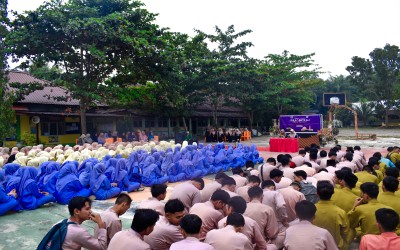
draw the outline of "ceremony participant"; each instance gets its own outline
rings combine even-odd
[[[301,149],[301,151],[300,149],[298,155],[293,157],[292,160],[292,162],[294,162],[298,168],[300,166],[305,162],[305,158],[304,157],[306,153],[305,150]]]
[[[278,191],[283,197],[285,201],[286,205],[286,209],[288,218],[287,222],[290,222],[296,219],[296,214],[295,207],[297,203],[303,200],[305,200],[305,198],[304,194],[294,189],[292,185],[288,187],[284,188],[278,190]]]
[[[107,239],[108,245],[114,236],[114,235],[122,230],[122,223],[119,217],[124,214],[125,214],[128,209],[130,208],[132,200],[128,194],[126,193],[121,193],[117,198],[113,207],[109,208],[100,214],[101,217],[106,226],[107,234]],[[98,225],[96,225],[94,231],[94,237],[98,237],[99,233],[99,229]]]
[[[259,167],[259,172],[261,181],[268,180],[270,180],[270,172],[274,169],[276,169],[276,162],[275,158],[271,157],[269,158],[268,158],[265,164],[261,165],[261,167]]]
[[[188,212],[191,207],[195,204],[201,202],[201,196],[200,189],[201,191],[204,187],[204,180],[201,178],[195,178],[190,181],[185,182],[178,185],[174,187],[170,196],[170,199],[178,199],[183,202],[183,203],[185,207],[185,211]]]
[[[311,163],[312,168],[316,170],[314,171],[318,171],[320,169],[320,165],[317,163],[318,157],[318,153],[316,152],[310,152],[309,159],[309,163]]]
[[[230,177],[233,178],[235,180],[236,184],[236,190],[240,187],[241,187],[245,186],[248,182],[248,181],[246,177],[244,177],[244,173],[242,169],[240,167],[238,168],[234,168],[231,170],[233,175]]]
[[[2,168],[0,171],[0,216],[3,215],[9,211],[13,210],[18,205],[18,201],[14,198],[17,198],[17,193],[15,189],[8,193],[7,194],[2,184],[5,178],[5,172]]]
[[[295,207],[297,217],[301,221],[289,227],[286,231],[286,235],[284,243],[286,249],[299,249],[328,250],[334,250],[338,249],[334,240],[331,234],[325,229],[316,226],[312,224],[316,211],[316,206],[312,203],[308,201],[304,200],[297,203]]]
[[[205,184],[204,188],[201,190],[202,202],[207,202],[211,197],[214,192],[222,187],[221,182],[222,184],[222,179],[228,177],[225,173],[221,172],[220,172],[215,175],[215,181],[214,181],[211,183]]]
[[[382,208],[375,211],[375,215],[378,228],[379,228],[380,234],[378,235],[369,234],[365,235],[361,238],[360,246],[359,250],[379,250],[400,249],[400,237],[396,235],[395,231],[397,226],[399,225],[399,215],[395,211],[391,209]]]
[[[273,209],[269,206],[262,203],[263,197],[263,190],[259,186],[255,186],[248,189],[248,196],[250,197],[250,201],[247,205],[244,215],[245,216],[249,217],[255,221],[259,225],[264,237],[267,242],[274,240],[278,236],[279,228],[276,216]]]
[[[18,210],[32,210],[37,208],[47,203],[55,201],[54,196],[46,192],[40,192],[36,182],[35,178],[37,174],[37,170],[33,167],[22,167],[21,170],[21,177],[20,182],[17,189],[17,199],[19,206],[15,208]]]
[[[252,244],[255,244],[257,249],[267,249],[267,244],[262,233],[260,228],[254,220],[247,216],[243,216],[245,223],[242,232],[249,239]],[[247,204],[243,198],[239,196],[229,198],[226,208],[225,206],[225,215],[229,215],[233,213],[238,213],[243,215],[247,208]],[[225,217],[218,222],[218,228],[222,229],[227,222],[227,217]]]
[[[38,178],[38,186],[41,191],[47,192],[51,194],[54,194],[56,189],[56,184],[58,177],[59,172],[58,170],[60,166],[59,163],[55,162],[46,162],[46,167],[44,173],[41,178]]]
[[[106,227],[105,223],[101,219],[100,215],[92,213],[91,208],[91,200],[87,198],[79,196],[76,196],[70,200],[68,204],[68,208],[70,215],[68,222],[74,222],[73,224],[69,224],[67,229],[67,233],[64,241],[62,247],[63,250],[79,250],[82,248],[97,250],[103,250],[107,249],[107,234]],[[85,221],[90,219],[98,225],[99,229],[98,237],[97,238],[90,235],[81,225]]]
[[[379,203],[392,207],[399,215],[400,213],[400,197],[396,196],[395,197],[395,193],[398,189],[399,185],[399,180],[391,176],[386,176],[383,181],[383,185],[382,186],[383,192],[379,192],[378,198],[377,199]]]
[[[378,184],[379,182],[377,176],[373,174],[373,170],[372,166],[368,165],[367,165],[362,168],[362,171],[355,173],[356,177],[357,175],[358,180],[360,183],[371,182]]]
[[[200,230],[202,226],[202,221],[200,217],[194,214],[186,214],[183,218],[180,223],[180,230],[185,239],[174,243],[171,245],[170,250],[215,250],[211,245],[199,241],[199,236]]]
[[[289,165],[290,161],[288,157],[284,156],[282,156],[280,160],[281,165],[279,169],[283,172],[283,176],[290,179],[292,181],[294,181],[294,173],[293,175],[294,170]]]
[[[154,210],[150,209],[137,209],[135,212],[134,217],[132,221],[131,228],[126,230],[121,231],[115,234],[110,243],[108,249],[117,250],[123,250],[130,249],[134,246],[134,250],[151,250],[150,245],[143,240],[144,236],[149,235],[153,230],[155,225],[159,218],[159,216]]]
[[[235,194],[236,185],[236,181],[231,177],[226,177],[225,179],[224,177],[221,183],[222,186],[221,189],[222,190],[226,191],[229,195],[230,197],[234,197],[239,195],[236,192]]]
[[[71,162],[69,162],[61,168],[59,172],[58,177],[56,184],[56,188],[55,197],[58,203],[63,204],[68,204],[71,199],[76,196],[89,197],[91,193],[91,191],[82,187],[81,183],[76,175],[76,166]]]
[[[276,215],[280,230],[280,232],[284,232],[289,223],[287,221],[288,219],[285,200],[281,194],[275,190],[275,185],[273,181],[269,180],[267,181],[263,181],[261,185],[261,186],[263,190],[263,198],[262,203],[269,206],[274,210],[274,214]]]
[[[95,165],[91,174],[90,184],[91,190],[96,197],[97,200],[105,200],[116,196],[122,191],[118,188],[116,183],[111,184],[109,180],[107,178],[105,174],[106,168],[104,164],[103,163],[99,163]]]
[[[305,196],[306,200],[307,200],[314,203],[314,204],[318,202],[318,199],[316,187],[312,185],[313,184],[309,182],[305,179],[307,179],[307,175],[305,171],[301,170],[299,170],[294,172],[295,180],[297,182],[300,184],[300,189],[299,191]]]
[[[315,175],[317,171],[313,168],[310,162],[305,162],[304,164],[298,167],[296,167],[292,170],[297,171],[302,170],[306,172],[308,177],[311,177]]]
[[[114,170],[111,175],[111,182],[113,183],[117,183],[117,187],[122,191],[131,192],[139,188],[140,187],[140,183],[136,182],[131,182],[130,183],[126,164],[126,160],[123,158],[119,159]]]
[[[335,205],[331,200],[331,198],[334,192],[334,188],[332,184],[328,181],[320,181],[317,185],[317,192],[319,199],[318,203],[315,204],[317,210],[315,216],[313,223],[314,225],[328,230],[335,240],[337,245],[340,250],[347,250],[352,240],[352,235],[350,231],[348,218],[346,212],[342,209]]]
[[[184,239],[184,238],[179,228],[180,221],[181,221],[185,214],[185,208],[183,203],[178,199],[170,199],[165,205],[165,217],[160,217],[160,220],[156,224],[153,231],[148,235],[144,237],[144,241],[150,245],[151,249],[164,250],[168,250],[173,242],[177,242]]]
[[[214,229],[218,228],[218,222],[225,216],[221,211],[225,206],[230,198],[229,194],[223,190],[216,190],[212,195],[210,200],[204,203],[198,203],[194,204],[190,210],[190,214],[194,214],[200,217],[203,223],[200,232],[199,236],[200,240],[203,240],[208,232]]]
[[[327,167],[327,161],[329,158],[328,159],[328,154],[325,150],[321,150],[319,153],[320,158],[319,159],[318,158],[319,162],[320,169],[323,169]]]
[[[379,234],[379,230],[376,226],[376,222],[374,214],[377,209],[384,208],[388,208],[393,209],[390,207],[382,204],[377,201],[377,198],[379,193],[379,189],[377,184],[369,182],[365,182],[361,186],[362,197],[355,200],[352,210],[348,214],[350,224],[350,228],[354,229],[360,226],[361,230],[361,236],[368,234]]]
[[[260,186],[260,182],[261,182],[259,177],[253,175],[249,175],[251,176],[248,176],[248,184],[242,187],[237,188],[236,193],[243,198],[244,198],[246,202],[250,202],[250,198],[248,194],[248,190],[252,187],[256,186]]]
[[[237,250],[250,250],[254,249],[253,245],[245,235],[241,233],[245,224],[245,221],[242,215],[238,213],[231,213],[226,220],[226,226],[220,229],[215,229],[207,233],[206,238],[204,242],[211,245],[216,250],[222,249]]]
[[[290,129],[290,132],[287,136],[287,138],[298,138],[298,136],[296,132],[292,129]]]
[[[160,202],[166,198],[167,189],[167,185],[165,184],[153,184],[151,188],[151,193],[152,197],[150,197],[146,200],[144,200],[138,205],[137,209],[152,209],[156,211],[159,215],[165,216],[164,208],[165,204],[166,203]]]
[[[335,173],[335,184],[339,184],[339,187],[335,187],[334,194],[333,194],[331,199],[335,205],[336,205],[342,209],[347,213],[352,209],[354,202],[358,197],[358,196],[354,194],[351,190],[355,187],[358,180],[358,179],[354,174],[345,172],[346,171],[341,170],[337,170]]]
[[[358,169],[356,164],[352,162],[353,160],[353,154],[351,153],[346,153],[343,158],[343,161],[338,163],[336,166],[337,169],[339,170],[343,168],[343,167],[347,167],[351,169],[353,173],[358,171]]]

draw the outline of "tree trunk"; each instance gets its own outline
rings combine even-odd
[[[86,134],[87,133],[86,110],[86,103],[84,99],[85,98],[81,98],[79,103],[80,109],[80,114],[81,128],[81,132],[82,134]]]
[[[185,131],[188,131],[185,119],[184,115],[182,118],[183,122],[183,124]]]
[[[213,124],[215,128],[218,128],[218,116],[217,112],[218,102],[217,102],[213,104]]]
[[[252,126],[254,118],[254,113],[255,112],[251,111],[248,113],[249,123],[249,130],[252,131]]]
[[[388,108],[386,109],[385,110],[385,125],[388,126],[389,120],[388,114],[389,110]]]

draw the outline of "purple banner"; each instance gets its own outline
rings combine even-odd
[[[280,129],[284,129],[286,131],[290,128],[295,130],[297,132],[318,132],[321,128],[322,130],[322,115],[318,114],[319,115],[284,115],[280,116],[280,126],[279,124]]]

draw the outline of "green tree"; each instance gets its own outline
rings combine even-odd
[[[7,67],[6,48],[4,38],[7,33],[7,26],[9,21],[7,17],[7,0],[2,0],[4,1],[0,1],[0,143],[3,145],[5,138],[12,136],[15,132],[14,126],[15,122],[15,113],[12,108],[15,98],[9,90],[7,83]]]
[[[323,81],[318,78],[319,70],[313,59],[314,54],[300,55],[291,54],[287,51],[284,51],[281,55],[277,54],[271,54],[266,57],[260,70],[263,76],[267,86],[264,92],[264,99],[268,101],[268,107],[273,109],[277,115],[292,113],[299,113],[310,108],[311,103],[315,102],[313,93],[310,91],[312,87],[322,85]]]
[[[367,100],[363,99],[361,99],[359,105],[355,105],[355,104],[352,105],[353,109],[357,112],[358,116],[358,118],[362,120],[364,126],[368,126],[369,119],[375,114],[375,104],[372,102],[368,102]]]
[[[399,106],[398,100],[400,97],[400,51],[399,46],[387,44],[382,48],[375,48],[369,55],[371,59],[367,59],[356,56],[352,58],[351,66],[346,67],[346,69],[350,74],[350,78],[353,83],[359,86],[360,90],[362,90],[362,94],[370,101],[375,101],[384,106],[385,116],[385,122],[387,125],[389,121],[388,112],[393,106]]]
[[[247,49],[254,45],[250,42],[238,42],[238,40],[252,31],[250,30],[244,30],[236,33],[234,26],[230,25],[225,32],[217,26],[215,28],[215,34],[206,34],[200,30],[196,30],[199,35],[203,36],[213,49],[206,56],[202,62],[201,71],[199,75],[199,80],[203,83],[202,91],[206,96],[212,107],[213,121],[214,126],[218,126],[218,108],[232,101],[231,98],[235,96],[234,92],[240,90],[236,87],[243,83],[242,72],[243,68],[249,58],[247,54]]]
[[[67,1],[57,0],[52,0],[45,3],[35,10],[15,15],[15,20],[11,22],[11,30],[8,34],[8,43],[15,60],[23,61],[20,67],[27,67],[33,63],[40,62],[53,65],[61,71],[59,84],[67,88],[73,97],[79,100],[82,133],[86,133],[86,111],[92,106],[99,102],[105,102],[110,97],[113,90],[137,83],[144,83],[151,78],[154,62],[151,57],[158,52],[156,46],[158,38],[161,33],[157,25],[152,24],[156,16],[142,8],[143,4],[139,1],[119,0],[71,0]]]

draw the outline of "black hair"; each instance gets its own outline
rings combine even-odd
[[[392,210],[394,209],[384,208],[379,208],[381,209],[377,209],[375,212],[376,221],[381,225],[385,232],[394,232],[399,224],[399,216],[396,211]]]
[[[169,213],[173,214],[177,212],[181,212],[185,210],[184,204],[178,199],[169,199],[165,205],[164,209],[165,213]]]
[[[399,186],[399,182],[397,178],[390,176],[386,176],[383,180],[383,185],[387,191],[392,192],[394,192],[393,193],[397,191]]]
[[[328,157],[334,156],[338,156],[337,155],[336,151],[331,150],[328,154]]]
[[[261,182],[260,178],[259,177],[254,175],[250,175],[249,177],[248,175],[248,182],[251,183],[256,183],[260,184]]]
[[[194,214],[186,214],[182,219],[180,223],[180,227],[188,234],[198,234],[200,231],[202,225],[202,221],[200,217],[198,215]]]
[[[292,156],[289,154],[285,154],[285,158],[286,156],[289,160],[289,162],[291,158],[292,160]]]
[[[158,196],[163,194],[166,193],[167,189],[167,185],[165,184],[155,184],[151,186],[151,191],[152,197],[158,197]]]
[[[343,180],[346,173],[345,171],[340,170],[336,170],[335,173],[336,178],[340,180]]]
[[[238,168],[232,168],[231,172],[232,170],[232,174],[238,174],[238,175],[244,172],[240,167],[236,167]]]
[[[254,168],[254,162],[250,160],[246,162],[246,168]]]
[[[375,199],[378,197],[379,192],[379,188],[377,184],[371,182],[368,182],[361,184],[360,188],[363,193],[368,195],[370,198]]]
[[[399,178],[399,169],[398,169],[394,167],[388,167],[390,168],[386,168],[385,173],[386,176],[391,176],[397,178]]]
[[[363,167],[362,171],[373,172],[373,166],[372,168],[373,164],[369,164],[364,166]]]
[[[277,162],[281,163],[282,156],[283,157],[285,156],[282,154],[278,154],[276,158],[277,160]]]
[[[287,156],[282,156],[280,161],[283,167],[284,166],[285,166],[289,164],[290,160]]]
[[[316,160],[318,157],[317,153],[313,152],[310,152],[309,156],[310,160]]]
[[[87,205],[85,204],[88,203],[89,203],[89,206],[91,206],[92,201],[88,198],[80,196],[75,196],[69,201],[68,206],[69,214],[72,216],[74,216],[74,210],[76,209],[80,210]]]
[[[272,163],[276,164],[276,159],[272,157],[268,158],[266,162],[268,163],[269,162],[274,162]]]
[[[312,220],[315,215],[316,211],[316,206],[311,202],[306,200],[302,200],[302,201],[296,203],[295,208],[296,213],[297,217],[301,220]]]
[[[222,186],[231,185],[236,185],[236,182],[234,178],[230,177],[227,177],[222,179],[221,184]]]
[[[330,200],[334,192],[334,188],[332,184],[328,181],[322,180],[324,181],[318,181],[317,184],[317,193],[320,199],[323,200]]]
[[[318,173],[323,172],[328,172],[328,170],[324,168],[322,168],[317,171]]]
[[[354,150],[361,150],[361,147],[359,146],[354,146]]]
[[[344,157],[346,159],[351,162],[353,159],[353,154],[349,152],[345,154]]]
[[[307,179],[307,173],[303,170],[296,170],[298,171],[294,171],[294,175],[301,177],[305,180]]]
[[[198,182],[201,186],[201,190],[204,188],[205,184],[203,179],[201,178],[194,178],[190,181],[193,181]]]
[[[275,188],[275,183],[271,180],[266,180],[261,183],[261,188],[264,189],[264,188],[274,186]]]
[[[320,157],[326,157],[327,156],[327,152],[325,150],[321,150],[319,153]]]
[[[151,226],[155,225],[159,218],[159,215],[155,210],[151,209],[136,209],[132,222],[131,227],[131,229],[137,232],[138,233],[143,232],[147,228]]]
[[[303,165],[305,165],[311,168],[312,168],[312,164],[309,162],[304,162]]]
[[[299,189],[300,191],[302,188],[301,183],[297,181],[293,181],[290,185],[291,186],[297,186]]]
[[[391,147],[391,146],[387,148],[388,153],[389,152],[393,151],[394,147]]]
[[[225,204],[227,203],[230,198],[230,196],[226,191],[219,189],[220,190],[216,190],[212,195],[210,199],[212,201],[220,201],[224,203]]]
[[[215,175],[215,180],[220,179],[224,179],[222,178],[228,177],[224,172],[220,172]]]
[[[327,159],[327,166],[337,167],[336,166],[336,161],[334,160],[329,159],[328,161]]]
[[[231,225],[235,227],[243,227],[245,223],[244,217],[240,214],[235,212],[227,216],[226,224],[229,225]]]
[[[311,153],[316,154],[318,155],[318,149],[316,148],[311,147],[310,150],[310,154],[313,154]]]
[[[277,169],[273,169],[270,173],[270,178],[272,179],[276,177],[281,177],[283,176],[283,172],[281,170]]]
[[[357,182],[358,182],[358,177],[351,172],[343,172],[344,174],[343,181],[344,179],[344,181],[350,189],[354,188],[355,187]],[[344,170],[340,170],[342,171]]]
[[[244,213],[247,207],[247,204],[245,200],[240,196],[236,196],[232,197],[228,200],[227,205],[232,208],[234,212],[242,214]]]
[[[306,152],[310,152],[310,147],[309,146],[305,146],[304,149]]]
[[[378,158],[376,159],[381,159],[382,158],[382,154],[379,152],[375,152],[373,155],[373,157]]]
[[[300,149],[302,150],[299,150],[299,154],[306,154],[306,151],[304,149]]]
[[[354,153],[354,151],[353,147],[347,147],[346,152],[349,152]]]
[[[263,190],[259,186],[255,186],[250,188],[249,187],[247,194],[248,192],[249,197],[252,198],[258,198],[262,196],[263,194]]]
[[[123,192],[119,194],[115,202],[115,204],[123,204],[121,203],[125,202],[129,204],[131,204],[132,200],[128,193],[124,192]]]

